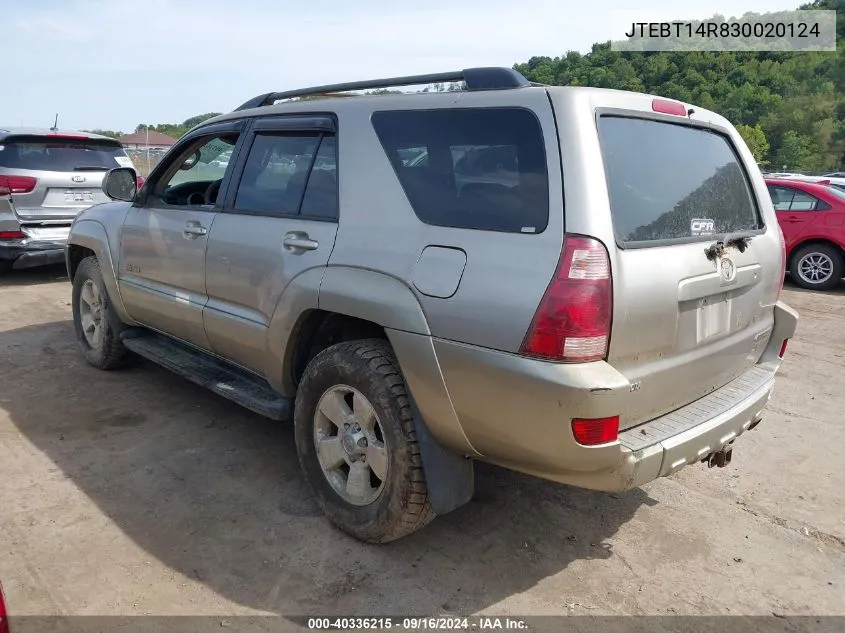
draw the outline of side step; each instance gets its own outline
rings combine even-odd
[[[293,408],[293,400],[281,396],[264,380],[230,364],[163,336],[147,331],[132,328],[125,330],[120,336],[122,344],[132,352],[162,366],[207,389],[261,415],[274,420],[290,420]]]

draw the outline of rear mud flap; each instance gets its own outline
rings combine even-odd
[[[444,448],[433,438],[412,397],[409,396],[412,410],[417,438],[419,444],[431,507],[437,515],[444,515],[468,503],[474,494],[474,466],[472,460]]]

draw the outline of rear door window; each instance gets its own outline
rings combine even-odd
[[[336,220],[338,216],[337,165],[336,140],[334,136],[305,133],[262,133],[256,135],[248,156],[236,195],[234,206],[235,211],[248,212],[278,216],[292,216],[300,214],[307,217]]]
[[[714,235],[753,231],[763,228],[756,202],[744,168],[727,138],[710,130],[663,122],[616,116],[600,116],[598,127],[616,236],[620,244],[640,245],[644,243],[709,239]]]
[[[776,211],[809,211],[824,210],[830,207],[825,202],[807,193],[791,187],[772,185],[768,187]]]
[[[104,171],[119,167],[131,167],[132,163],[119,143],[95,139],[73,139],[63,138],[51,139],[35,136],[33,137],[16,137],[0,141],[0,167],[18,169],[67,172],[72,171]]]
[[[383,147],[416,214],[422,222],[439,226],[508,232],[541,233],[548,225],[549,203],[547,164],[541,127],[535,115],[528,110],[520,108],[468,108],[450,110],[386,111],[374,113],[372,122]]]

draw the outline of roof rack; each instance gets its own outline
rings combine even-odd
[[[525,77],[514,69],[503,67],[479,67],[459,71],[359,81],[311,87],[279,92],[272,92],[256,96],[234,110],[237,111],[272,105],[276,101],[296,97],[359,90],[463,81],[468,91],[500,90],[520,88],[532,85]]]

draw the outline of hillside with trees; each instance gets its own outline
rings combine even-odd
[[[845,0],[816,0],[800,9],[837,9],[838,52],[614,52],[609,42],[593,45],[590,53],[567,52],[563,57],[534,57],[514,67],[532,81],[553,85],[577,85],[640,91],[681,100],[717,111],[735,124],[760,163],[774,168],[813,172],[845,168]]]
[[[166,123],[164,124],[151,125],[141,124],[137,125],[134,132],[138,133],[145,132],[149,126],[149,131],[156,131],[171,137],[177,139],[183,135],[192,128],[197,125],[222,113],[206,113],[189,118],[181,123],[171,124]]]

